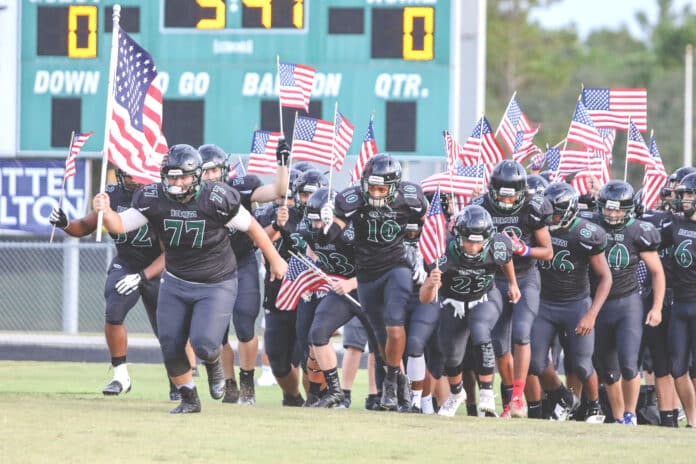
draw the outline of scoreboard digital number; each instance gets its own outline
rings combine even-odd
[[[332,120],[334,102],[356,127],[353,145],[348,154],[356,154],[370,115],[374,111],[378,149],[411,156],[442,156],[441,130],[448,128],[450,75],[450,19],[453,2],[430,0],[175,0],[121,0],[120,26],[152,54],[157,66],[163,94],[163,129],[169,143],[216,143],[231,153],[248,153],[252,131],[259,128],[276,131],[280,129],[276,75],[276,55],[286,61],[314,66],[317,70],[308,114],[315,117]],[[20,53],[19,154],[30,156],[63,156],[70,131],[96,131],[83,150],[94,155],[101,149],[106,106],[114,0],[34,0],[20,3],[21,48]],[[283,123],[288,139],[291,135],[296,110],[288,108],[283,111]]]

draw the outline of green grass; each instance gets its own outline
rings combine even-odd
[[[438,417],[365,411],[362,406],[366,385],[365,372],[361,371],[355,386],[354,407],[348,410],[322,410],[280,407],[281,395],[278,387],[257,388],[257,405],[252,408],[214,402],[208,396],[205,375],[197,379],[203,403],[203,413],[186,416],[173,416],[166,413],[175,404],[167,400],[168,388],[162,366],[135,364],[129,366],[134,389],[125,397],[105,398],[99,392],[111,377],[104,364],[13,362],[2,361],[0,369],[0,463],[191,462],[223,463],[246,462],[340,463],[409,462],[433,463],[446,461],[503,463],[546,462],[658,462],[681,463],[694,462],[696,435],[692,430],[537,421],[488,419],[459,416],[452,419]]]

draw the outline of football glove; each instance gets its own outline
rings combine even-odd
[[[327,227],[331,225],[334,221],[334,207],[332,202],[328,202],[320,209],[320,215],[322,223]]]
[[[286,142],[284,138],[280,138],[276,150],[276,158],[278,166],[287,166],[290,153],[290,148]]]
[[[62,209],[56,206],[52,211],[49,217],[49,223],[53,225],[62,229],[64,229],[69,225],[66,215]]]
[[[130,274],[125,276],[116,283],[115,288],[118,293],[124,295],[128,295],[140,287],[141,283],[145,280],[145,276],[142,271],[138,273]]]
[[[442,301],[443,308],[451,308],[454,313],[454,317],[462,319],[465,317],[466,313],[467,303],[463,301],[448,298]]]

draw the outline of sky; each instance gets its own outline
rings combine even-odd
[[[575,23],[581,38],[585,38],[594,29],[602,28],[619,29],[622,24],[626,24],[631,32],[636,38],[644,39],[643,33],[634,18],[635,13],[642,10],[647,13],[651,23],[654,23],[657,17],[657,0],[562,0],[556,4],[543,10],[537,11],[531,16],[546,27],[563,26],[571,23]],[[684,5],[691,5],[692,11],[696,11],[696,0],[674,0],[674,9],[679,12]]]

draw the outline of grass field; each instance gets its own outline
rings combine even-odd
[[[354,408],[347,410],[322,410],[280,407],[281,394],[277,387],[257,388],[257,405],[253,408],[214,402],[209,397],[204,373],[197,381],[203,403],[203,413],[175,417],[166,412],[176,404],[167,400],[168,389],[162,366],[138,364],[129,366],[134,389],[124,397],[104,398],[99,391],[111,378],[105,364],[14,362],[0,361],[0,463],[114,462],[119,463],[159,462],[192,463],[283,462],[304,463],[417,462],[429,464],[453,460],[457,462],[521,463],[564,462],[647,462],[696,463],[696,433],[689,429],[672,429],[644,426],[636,427],[522,420],[458,417],[450,419],[440,417],[365,411],[362,407],[366,383],[363,370],[355,386]]]

